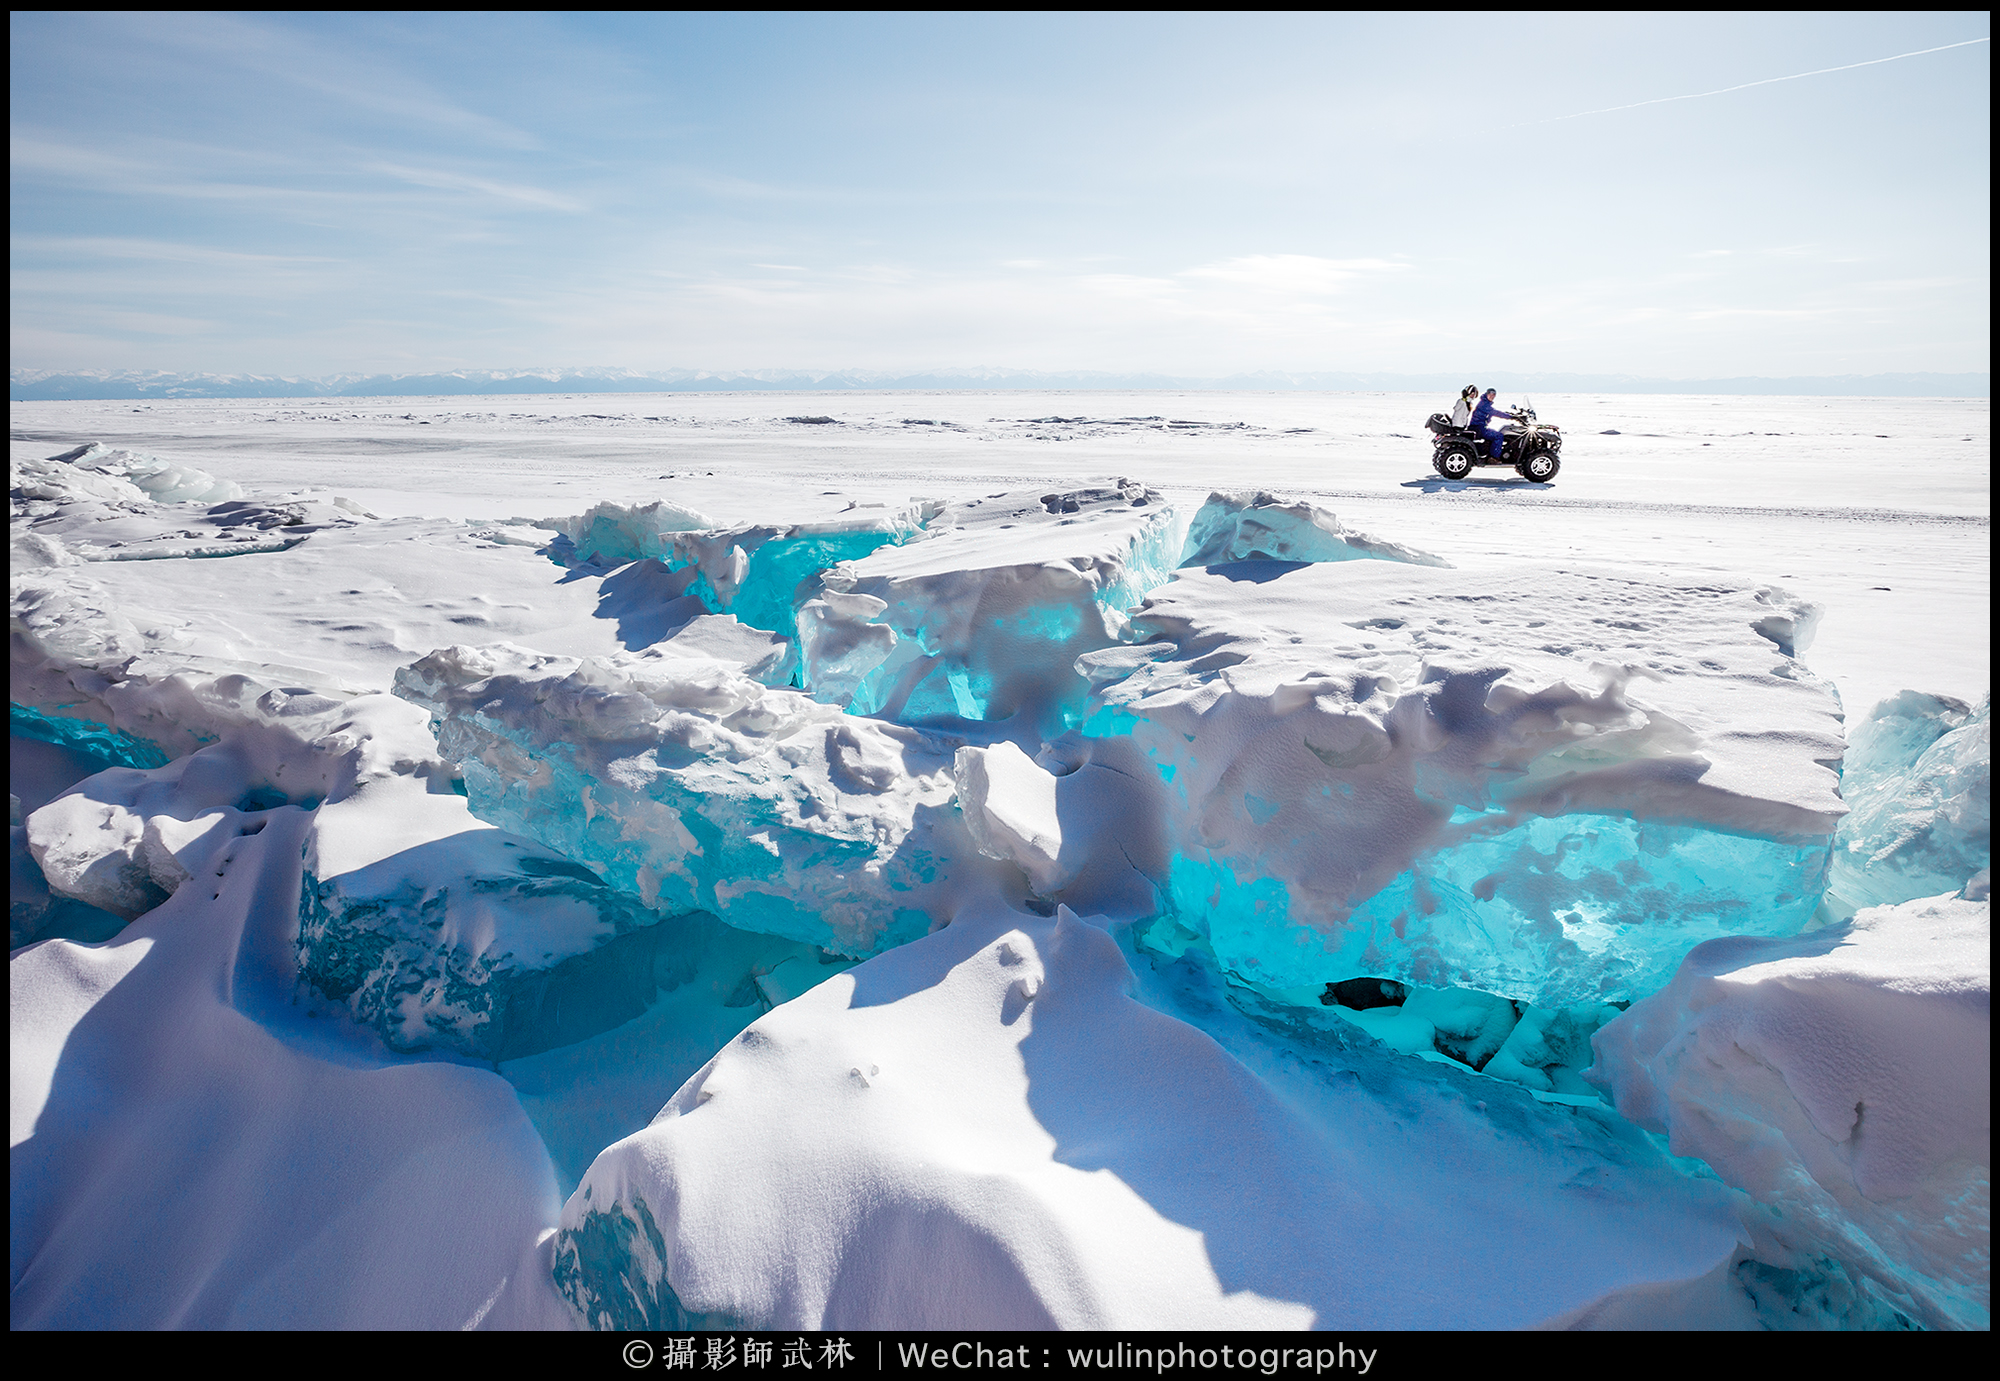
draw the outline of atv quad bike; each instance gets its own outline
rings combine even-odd
[[[1444,414],[1433,414],[1425,425],[1434,436],[1432,464],[1440,476],[1452,480],[1464,480],[1475,466],[1510,466],[1530,482],[1545,483],[1553,479],[1560,469],[1561,433],[1555,425],[1538,423],[1531,403],[1525,401],[1516,407],[1516,420],[1504,427],[1500,458],[1491,456],[1489,437],[1478,431],[1454,427]]]

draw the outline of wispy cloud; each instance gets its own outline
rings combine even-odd
[[[385,163],[367,165],[369,170],[379,172],[410,184],[441,190],[470,192],[506,201],[572,213],[579,213],[589,209],[584,203],[566,195],[527,185],[503,182],[444,170],[417,168]]]
[[[310,37],[239,15],[209,13],[132,16],[133,27],[163,47],[196,51],[210,62],[252,70],[274,81],[323,94],[358,110],[471,137],[496,146],[518,149],[539,148],[542,141],[514,125],[468,108],[401,70],[393,52],[359,50],[320,34]]]
[[[1636,109],[1649,106],[1706,98],[1763,86],[1867,67],[1990,42],[1990,38],[1982,37],[1858,62],[1748,82],[1708,91],[1663,97],[1611,107],[1516,123],[1502,128],[1520,128]]]

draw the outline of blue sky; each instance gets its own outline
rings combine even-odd
[[[312,374],[519,367],[1142,370],[1571,371],[1688,377],[1984,370],[1990,368],[1990,42],[1722,94],[1558,119],[1986,37],[1986,14],[1163,16],[16,15],[11,20],[13,366]]]

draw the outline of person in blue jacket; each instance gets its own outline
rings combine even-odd
[[[1504,434],[1502,428],[1493,424],[1494,417],[1515,420],[1516,415],[1498,408],[1495,400],[1498,389],[1488,388],[1474,407],[1470,419],[1472,429],[1483,432],[1489,441],[1491,458],[1501,459]]]

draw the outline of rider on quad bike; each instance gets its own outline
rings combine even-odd
[[[1561,433],[1555,425],[1538,423],[1531,401],[1524,400],[1512,414],[1491,407],[1491,398],[1481,398],[1480,405],[1460,422],[1456,408],[1452,417],[1434,413],[1425,425],[1434,434],[1433,465],[1440,476],[1452,480],[1466,479],[1474,466],[1509,465],[1530,482],[1545,483],[1553,479],[1560,468]],[[1495,415],[1513,419],[1497,436],[1477,426]]]

